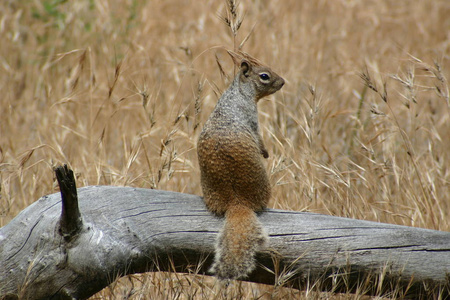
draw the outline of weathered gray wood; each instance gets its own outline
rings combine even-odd
[[[162,270],[183,271],[204,260],[201,272],[205,272],[212,260],[213,245],[222,221],[206,211],[200,197],[181,193],[124,187],[90,186],[78,189],[79,207],[83,219],[82,230],[72,239],[64,239],[58,231],[61,212],[61,198],[60,193],[44,196],[24,210],[8,224],[0,229],[0,298],[6,296],[30,299],[84,299],[103,288],[118,276],[138,272]],[[270,235],[270,248],[274,251],[258,254],[258,262],[270,269],[275,269],[277,276],[260,267],[249,277],[249,281],[268,283],[284,283],[287,278],[295,288],[304,288],[309,280],[322,279],[319,288],[325,290],[354,290],[369,275],[374,288],[368,292],[376,293],[380,271],[384,276],[384,287],[388,290],[393,283],[402,291],[411,282],[411,287],[408,291],[412,297],[429,296],[432,289],[439,287],[444,296],[449,295],[450,253],[450,233],[301,212],[292,212],[277,210],[269,210],[259,216]]]

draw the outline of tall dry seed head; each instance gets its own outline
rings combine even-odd
[[[233,38],[234,48],[236,51],[236,37],[239,30],[242,24],[243,20],[241,16],[238,12],[238,8],[239,4],[237,1],[231,0],[226,0],[226,16],[219,16],[219,17],[230,29]]]

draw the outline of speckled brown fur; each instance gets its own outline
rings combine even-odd
[[[271,195],[271,188],[263,159],[269,157],[259,132],[257,109],[258,100],[279,90],[284,84],[284,80],[269,68],[260,64],[256,60],[242,59],[239,72],[230,86],[220,98],[216,107],[205,124],[199,138],[197,147],[201,176],[201,183],[204,195],[204,201],[209,210],[219,216],[225,215],[225,224],[219,236],[216,248],[215,262],[211,270],[221,279],[246,277],[254,268],[254,256],[256,252],[265,242],[267,238],[254,211],[261,211],[266,207]]]

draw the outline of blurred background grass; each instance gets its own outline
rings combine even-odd
[[[309,1],[241,1],[238,12],[244,20],[235,37],[222,19],[228,12],[224,1],[59,0],[19,1],[5,0],[0,3],[0,196],[0,226],[4,226],[23,209],[41,196],[59,191],[51,168],[65,162],[76,172],[78,187],[98,184],[154,188],[201,195],[196,153],[196,140],[204,122],[233,75],[234,68],[224,49],[236,49],[243,43],[242,49],[266,63],[288,81],[281,92],[261,101],[259,106],[262,135],[270,154],[267,164],[273,186],[273,197],[269,207],[293,210],[303,210],[340,216],[449,231],[450,126],[449,90],[450,4],[447,0]],[[200,276],[151,273],[119,280],[92,299],[126,298],[140,299],[169,298],[216,298],[212,282]],[[274,289],[266,286],[236,283],[235,298],[288,297],[321,298],[323,294]],[[222,75],[215,60],[220,61],[228,77]],[[361,296],[335,295],[337,299]]]

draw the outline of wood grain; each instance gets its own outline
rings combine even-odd
[[[78,200],[83,228],[70,239],[64,239],[59,229],[61,214],[61,195],[57,193],[43,197],[24,210],[8,224],[0,229],[0,298],[53,299],[85,299],[106,286],[118,276],[147,271],[169,271],[184,272],[196,269],[199,264],[198,272],[205,273],[212,261],[213,245],[223,221],[205,210],[201,197],[173,192],[125,187],[99,186],[91,186],[78,189]],[[369,295],[396,288],[412,297],[428,297],[439,289],[444,297],[449,294],[450,254],[450,233],[424,229],[343,218],[304,212],[295,212],[269,209],[259,216],[270,237],[269,249],[257,256],[259,268],[249,276],[248,281],[272,284],[286,284],[303,290],[310,282],[320,281],[319,289],[336,291],[355,290],[365,282],[370,282]]]

